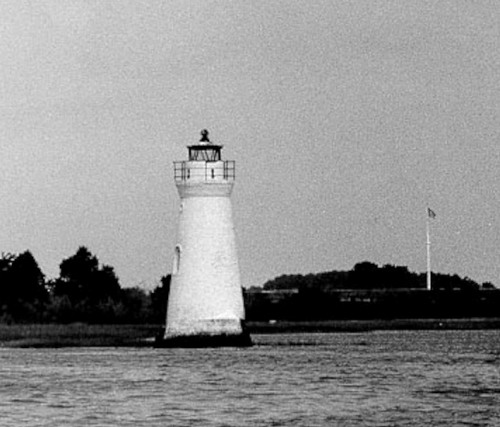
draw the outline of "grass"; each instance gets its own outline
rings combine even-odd
[[[78,323],[72,324],[0,324],[0,346],[15,347],[52,347],[89,346],[151,346],[155,337],[162,328],[158,325],[97,325]]]
[[[248,322],[248,328],[251,333],[303,333],[326,332],[361,332],[379,330],[466,330],[489,329],[500,329],[500,318],[472,318],[470,319],[396,319],[386,320],[382,319],[360,320],[338,320],[316,321],[278,321],[274,323],[266,322]]]
[[[155,338],[162,329],[162,325],[98,325],[78,323],[70,324],[0,324],[0,347],[29,347],[33,348],[84,347],[130,347],[153,346]],[[295,333],[304,333],[327,332],[335,333],[350,332],[361,332],[379,330],[459,330],[500,329],[500,318],[476,318],[472,319],[405,319],[383,320],[348,320],[306,321],[248,322],[247,326],[250,334]]]

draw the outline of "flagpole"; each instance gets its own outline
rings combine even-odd
[[[427,209],[426,222],[426,233],[427,239],[426,238],[427,255],[427,290],[431,290],[432,289],[431,282],[431,253],[430,249],[431,245],[430,236],[430,225],[429,216],[429,212]]]

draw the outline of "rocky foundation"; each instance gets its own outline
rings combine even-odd
[[[206,322],[187,325],[176,329],[168,328],[160,334],[155,342],[155,347],[160,348],[196,348],[219,347],[247,347],[252,346],[252,341],[243,321],[217,321],[211,320]]]

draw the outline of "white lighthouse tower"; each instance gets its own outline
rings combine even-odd
[[[168,302],[165,333],[160,345],[169,347],[234,346],[251,345],[250,338],[244,327],[244,307],[234,230],[230,197],[235,179],[235,161],[222,161],[221,154],[222,145],[213,144],[208,137],[208,131],[204,130],[199,144],[188,146],[189,157],[187,161],[174,161],[174,178],[181,201],[177,243],[174,252],[174,262]]]

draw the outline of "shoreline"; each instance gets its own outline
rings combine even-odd
[[[246,323],[250,333],[264,334],[283,333],[342,333],[363,332],[393,330],[469,330],[492,329],[500,329],[500,318],[469,318],[467,319],[395,319],[345,320],[309,321],[300,321],[252,322]]]
[[[162,332],[162,325],[94,325],[75,323],[77,324],[0,324],[0,347],[15,348],[49,348],[82,347],[154,347],[156,337]],[[376,331],[419,330],[485,330],[500,329],[500,318],[473,318],[469,319],[422,319],[362,320],[293,321],[247,322],[246,326],[250,334],[310,333],[359,333]]]

